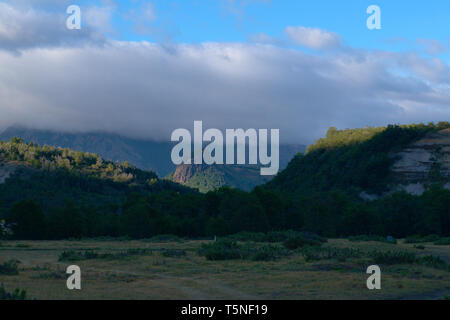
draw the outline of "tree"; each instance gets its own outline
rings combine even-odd
[[[45,238],[46,229],[45,222],[45,218],[42,210],[40,206],[30,200],[23,200],[16,203],[12,208],[8,216],[8,222],[12,224],[13,237],[17,239],[30,240],[39,240]]]

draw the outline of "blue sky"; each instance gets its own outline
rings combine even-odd
[[[314,0],[253,1],[203,0],[171,1],[164,0],[144,1],[131,1],[119,0],[117,9],[113,15],[112,24],[116,33],[111,33],[108,37],[123,40],[169,41],[187,43],[216,42],[251,42],[255,35],[262,33],[275,39],[285,40],[284,30],[288,26],[297,26],[314,27],[336,32],[341,36],[345,44],[353,47],[397,51],[418,49],[417,39],[430,39],[437,40],[448,47],[450,39],[450,0],[417,1],[397,0],[380,0],[376,1],[358,0],[333,1],[327,0]],[[133,27],[135,21],[127,17],[127,12],[134,10],[136,14],[145,7],[151,9],[154,15],[152,19],[143,20],[161,32],[151,34],[140,31]],[[382,18],[382,30],[368,30],[366,26],[367,15],[366,8],[374,3],[381,8]],[[449,58],[448,51],[439,55],[447,60]],[[93,1],[87,1],[91,6]]]
[[[206,128],[255,128],[280,129],[280,140],[295,143],[309,143],[323,136],[329,127],[346,128],[427,122],[449,121],[450,112],[450,0],[415,1],[397,0],[294,0],[185,0],[181,1],[165,0],[0,0],[0,130],[14,124],[32,128],[68,131],[106,131],[127,136],[166,141],[175,128],[191,128],[194,120],[202,120]],[[75,3],[81,7],[82,21],[80,30],[66,29],[66,7]],[[381,10],[381,30],[368,30],[366,23],[368,5],[378,5]]]

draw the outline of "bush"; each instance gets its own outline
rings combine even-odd
[[[368,255],[373,259],[374,264],[384,264],[388,265],[399,264],[405,264],[403,263],[411,264],[416,261],[416,254],[404,251],[384,251],[384,252],[375,250]]]
[[[243,231],[232,235],[228,236],[228,238],[236,241],[244,241],[263,242],[269,242],[267,237],[265,233],[259,232],[249,232]]]
[[[247,243],[243,245],[240,245],[236,242],[228,239],[224,239],[210,244],[203,244],[199,251],[199,255],[205,256],[209,260],[225,260],[240,259],[256,261],[271,261],[276,260],[288,254],[286,250],[278,246],[270,245],[258,246],[253,243]]]
[[[162,251],[162,255],[165,257],[179,257],[186,256],[186,251],[181,249],[166,249]]]
[[[255,261],[273,261],[278,259],[289,254],[287,250],[281,247],[273,245],[266,245],[259,247],[257,247],[251,244],[246,244],[241,250],[241,258],[250,260]]]
[[[442,238],[438,240],[437,240],[433,243],[436,245],[450,245],[450,237],[445,237],[447,238]]]
[[[7,292],[3,286],[4,285],[0,285],[0,300],[26,300],[26,292],[25,290],[21,290],[17,288],[11,293]]]
[[[394,238],[390,238],[376,235],[360,235],[356,236],[351,236],[347,239],[352,242],[369,241],[374,241],[386,243],[396,244],[397,242],[398,241]]]
[[[301,232],[290,230],[285,231],[271,231],[266,233],[258,232],[240,232],[233,235],[228,236],[228,238],[237,241],[267,242],[272,243],[279,242],[283,242],[289,239],[297,236],[301,236],[306,239],[310,240],[314,240],[323,243],[327,241],[327,238],[321,237],[316,234],[308,232]]]
[[[18,268],[18,264],[21,263],[17,260],[10,260],[0,264],[0,275],[15,275],[19,274]]]
[[[181,238],[176,235],[168,234],[164,234],[162,235],[158,235],[154,236],[149,239],[146,239],[146,241],[151,242],[181,242],[182,240]]]
[[[116,253],[98,253],[92,250],[87,250],[83,252],[81,251],[77,251],[71,250],[62,252],[59,257],[59,261],[77,261],[81,260],[102,259],[122,259],[130,256],[143,255],[151,255],[154,251],[151,249],[132,248],[125,251],[120,252]]]
[[[307,262],[312,261],[324,260],[335,259],[342,262],[352,258],[359,258],[362,254],[360,250],[351,248],[337,248],[333,247],[329,248],[313,247],[303,247],[301,253]]]
[[[287,249],[292,250],[306,246],[318,246],[322,245],[323,242],[317,239],[312,238],[308,238],[302,235],[296,235],[298,236],[291,237],[284,241],[283,245],[287,248]]]
[[[450,267],[448,263],[437,256],[428,255],[426,256],[420,257],[416,259],[416,263],[426,266],[432,267],[437,269],[450,270]]]
[[[59,256],[59,261],[76,261],[80,260],[93,259],[97,257],[96,253],[92,252],[93,251],[83,252],[71,250],[67,251],[63,251]]]
[[[433,242],[439,240],[439,236],[437,235],[430,235],[423,237],[419,235],[415,235],[408,237],[405,239],[405,243],[418,243]]]
[[[236,242],[228,239],[222,239],[210,244],[204,244],[200,247],[198,252],[200,256],[205,256],[207,260],[226,260],[237,259],[241,258],[240,252],[240,248]]]

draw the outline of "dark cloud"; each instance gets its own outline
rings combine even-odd
[[[450,119],[450,96],[447,83],[441,82],[448,74],[448,69],[430,67],[429,62],[420,58],[389,53],[361,51],[322,56],[316,56],[268,45],[233,44],[173,45],[168,49],[153,43],[113,42],[101,47],[35,49],[24,51],[20,58],[0,52],[0,65],[4,66],[0,75],[1,127],[16,123],[37,128],[77,131],[105,130],[131,136],[168,140],[173,129],[180,128],[191,128],[194,120],[204,120],[204,127],[231,128],[280,128],[282,140],[292,142],[309,142],[322,135],[332,125],[342,128],[416,121],[446,120]]]
[[[288,29],[292,39],[305,46],[321,50],[320,54],[308,54],[280,45],[276,40],[261,34],[254,40],[258,44],[208,43],[193,45],[168,43],[160,44],[145,42],[122,42],[106,40],[102,35],[110,29],[109,19],[114,9],[114,2],[104,1],[104,6],[87,8],[88,25],[78,34],[66,29],[64,10],[36,10],[36,2],[51,7],[57,2],[62,8],[68,3],[51,0],[31,1],[22,0],[14,3],[0,3],[0,129],[16,124],[29,127],[70,131],[109,131],[127,136],[168,140],[172,131],[177,128],[192,128],[194,120],[203,120],[205,128],[257,128],[280,129],[281,139],[286,142],[307,143],[323,135],[329,126],[341,128],[400,123],[450,120],[450,67],[437,57],[427,59],[416,53],[400,53],[361,50],[343,46],[339,35],[323,30],[300,27]]]

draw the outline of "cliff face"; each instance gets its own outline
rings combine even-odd
[[[184,164],[177,166],[177,167],[172,177],[172,181],[177,183],[184,184],[188,182],[195,174],[203,172],[209,166],[205,165],[195,165]]]
[[[260,176],[260,165],[209,165],[181,164],[175,169],[174,173],[167,176],[166,178],[174,182],[198,189],[202,192],[207,192],[225,186],[236,188],[248,191],[252,190],[255,186],[263,184],[270,180],[273,176]],[[305,146],[301,145],[296,145],[282,144],[279,150],[279,160],[280,170],[284,169],[297,152],[305,152]]]
[[[392,155],[398,159],[392,167],[392,171],[396,180],[400,183],[405,184],[424,183],[439,179],[448,182],[450,181],[450,129],[446,129],[428,135],[422,139],[412,144],[403,150]]]
[[[201,192],[206,192],[214,190],[223,186],[227,186],[249,191],[255,187],[268,181],[270,177],[260,175],[260,170],[258,166],[244,165],[179,165],[173,174],[170,178],[172,181],[197,189]]]

